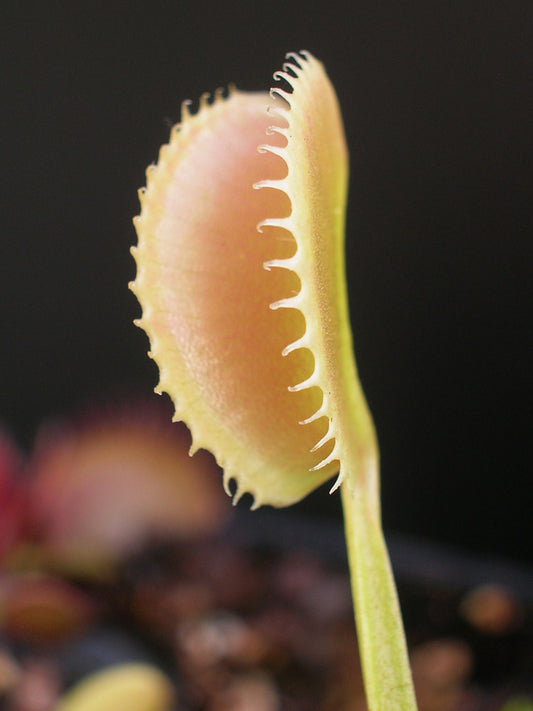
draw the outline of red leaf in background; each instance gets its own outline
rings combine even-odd
[[[182,424],[171,425],[152,408],[132,408],[128,411],[101,415],[70,426],[42,427],[30,465],[32,478],[30,503],[41,543],[57,564],[74,568],[81,573],[112,564],[121,558],[134,553],[148,543],[214,532],[223,524],[231,509],[220,487],[220,472],[209,455],[205,451],[189,457],[190,435]]]
[[[26,497],[25,482],[21,477],[22,467],[22,457],[13,441],[6,433],[0,430],[0,564],[23,535]]]

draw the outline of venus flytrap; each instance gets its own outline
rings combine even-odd
[[[132,287],[143,309],[139,324],[149,335],[152,356],[161,370],[158,391],[167,391],[176,405],[175,419],[185,421],[193,434],[193,448],[209,448],[223,469],[225,487],[234,479],[237,499],[245,492],[252,494],[255,505],[288,506],[337,474],[333,488],[341,488],[356,621],[367,697],[371,711],[408,711],[416,708],[399,607],[381,526],[379,495],[379,453],[373,424],[358,378],[352,347],[345,277],[344,230],[348,172],[348,157],[338,100],[321,63],[308,53],[290,54],[270,94],[230,91],[226,98],[219,91],[210,103],[205,95],[195,115],[184,104],[181,124],[175,127],[169,144],[161,148],[158,164],[147,170],[147,187],[140,192],[141,214],[135,220],[139,245],[133,249],[138,273]]]

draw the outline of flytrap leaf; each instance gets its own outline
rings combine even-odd
[[[212,452],[223,469],[226,490],[231,479],[236,482],[236,499],[248,491],[254,498],[254,504],[290,505],[339,472],[337,486],[343,475],[343,422],[353,422],[354,407],[361,410],[362,432],[350,430],[351,448],[367,436],[369,417],[357,380],[348,315],[344,259],[344,229],[348,171],[348,158],[340,112],[335,93],[321,63],[307,52],[289,55],[271,93],[216,92],[212,99],[204,95],[195,114],[185,102],[180,123],[173,130],[169,144],[162,146],[157,164],[148,168],[146,188],[140,191],[141,213],[135,220],[139,246],[133,249],[138,274],[131,286],[142,307],[142,318],[137,322],[149,336],[152,356],[161,370],[157,392],[167,391],[176,406],[175,419],[185,421],[193,434],[193,451],[204,447]]]

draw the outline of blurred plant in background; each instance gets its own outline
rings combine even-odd
[[[158,399],[153,404],[130,402],[118,407],[94,407],[70,420],[42,423],[33,450],[25,457],[5,431],[0,435],[0,708],[4,711],[352,711],[367,710],[356,656],[347,566],[285,540],[246,543],[246,529],[235,536],[241,523],[220,485],[221,472],[205,451],[189,457],[190,436],[183,425],[170,425],[167,406]],[[429,711],[530,711],[526,677],[531,669],[531,610],[507,590],[494,587],[453,591],[402,584],[399,589],[406,601],[406,621],[419,708]]]
[[[193,540],[217,534],[227,521],[232,510],[219,484],[220,473],[211,456],[204,452],[189,458],[190,436],[184,425],[169,425],[168,413],[150,404],[97,410],[70,422],[46,422],[38,432],[33,452],[25,459],[5,432],[0,435],[0,619],[2,636],[18,648],[46,650],[53,657],[52,650],[103,623],[113,605],[113,591],[125,563],[144,551],[164,545]],[[139,669],[130,677],[126,670],[85,685],[81,694],[73,694],[59,707],[67,709],[117,709],[117,693],[132,686],[121,703],[129,703],[128,708],[150,711],[170,708],[170,694],[162,689],[161,675],[145,671],[139,686]],[[49,669],[33,668],[29,678],[38,689],[28,693],[14,659],[0,651],[0,693],[7,693],[8,709],[53,709],[62,685]]]
[[[23,523],[25,512],[25,497],[26,491],[21,480],[22,462],[22,456],[6,432],[0,431],[0,561],[14,548],[22,535]]]
[[[139,408],[136,415],[129,412],[94,417],[80,424],[43,428],[28,466],[30,473],[29,503],[38,540],[46,555],[58,565],[74,570],[101,572],[106,568],[154,543],[213,533],[223,525],[230,509],[218,490],[220,474],[211,457],[204,451],[194,458],[189,457],[190,437],[184,425],[166,424],[156,411]]]

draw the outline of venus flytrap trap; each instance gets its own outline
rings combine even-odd
[[[341,487],[355,613],[366,692],[371,711],[404,711],[416,708],[400,612],[381,526],[379,495],[379,453],[373,424],[358,378],[353,352],[345,278],[344,239],[348,160],[341,115],[335,93],[321,63],[308,53],[289,54],[272,93],[244,93],[232,88],[226,98],[219,90],[211,101],[204,95],[195,114],[184,103],[181,124],[175,127],[170,142],[161,148],[158,164],[147,169],[147,187],[140,192],[141,214],[135,220],[139,245],[133,249],[138,275],[131,286],[143,309],[139,324],[149,336],[152,356],[160,368],[159,392],[166,391],[176,404],[175,420],[184,420],[192,432],[193,449],[209,448],[223,469],[226,490],[234,480],[237,500],[244,492],[252,494],[255,505],[289,506],[337,474],[333,488]]]

